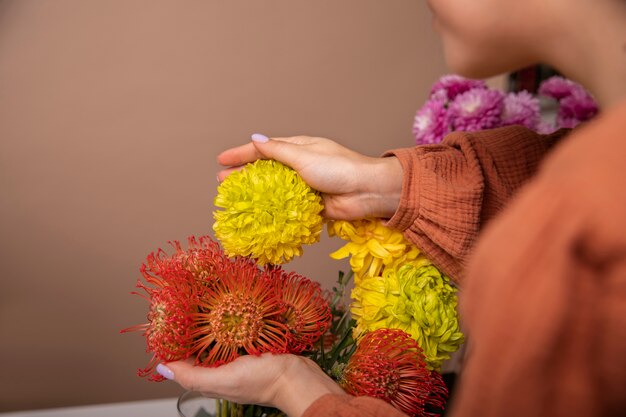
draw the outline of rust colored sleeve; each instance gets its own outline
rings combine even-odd
[[[314,402],[305,412],[302,417],[316,417],[320,416],[331,417],[407,417],[406,415],[389,404],[382,400],[369,397],[356,397],[348,395],[326,394]]]
[[[398,149],[387,152],[384,156],[396,156],[400,162],[404,173],[401,199],[398,209],[387,225],[403,232],[406,238],[415,244],[447,275],[457,283],[462,279],[464,265],[480,230],[493,216],[501,210],[515,193],[536,171],[539,163],[552,147],[567,131],[562,130],[551,135],[540,135],[520,126],[510,126],[502,128],[478,132],[455,132],[447,136],[441,144]]]

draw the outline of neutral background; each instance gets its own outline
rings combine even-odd
[[[134,400],[178,395],[180,389],[173,383],[152,384],[134,374],[148,359],[141,334],[119,335],[119,329],[145,321],[147,303],[131,294],[144,256],[170,240],[211,233],[217,154],[228,147],[245,143],[253,131],[278,136],[302,134],[327,136],[372,156],[390,148],[412,146],[411,127],[414,112],[423,102],[433,81],[446,71],[424,2],[416,0],[197,0],[193,1],[135,0],[0,0],[0,411]],[[304,257],[288,266],[330,287],[341,264],[327,257],[341,242],[326,240],[305,250]]]

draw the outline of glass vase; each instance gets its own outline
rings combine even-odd
[[[213,399],[202,396],[200,392],[188,391],[180,396],[177,403],[177,409],[180,417],[286,417],[286,414],[275,408],[267,407],[256,405],[243,405],[221,399]]]

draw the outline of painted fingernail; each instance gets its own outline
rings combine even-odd
[[[171,369],[170,369],[166,366],[162,364],[158,364],[156,368],[156,370],[159,374],[167,379],[172,380],[174,379],[174,374]]]
[[[269,138],[262,134],[256,133],[251,135],[251,140],[260,143],[265,143],[269,141]]]

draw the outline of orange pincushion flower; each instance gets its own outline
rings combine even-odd
[[[206,366],[218,366],[232,361],[242,354],[250,354],[257,355],[265,352],[280,353],[287,353],[287,327],[280,320],[280,316],[284,311],[280,296],[275,290],[275,284],[269,274],[260,270],[254,262],[246,258],[235,258],[227,269],[220,274],[219,278],[204,288],[199,307],[199,311],[195,316],[195,325],[193,333],[196,340],[197,363]]]
[[[347,393],[358,396],[368,396],[382,399],[410,416],[421,416],[436,415],[429,410],[436,409],[442,409],[447,398],[447,390],[440,375],[435,372],[427,370],[422,352],[416,342],[405,332],[395,329],[380,329],[366,334],[359,343],[356,350],[345,367],[341,383]]]
[[[295,273],[286,273],[279,267],[270,266],[263,271],[255,260],[240,257],[228,258],[217,243],[207,236],[197,238],[190,236],[186,250],[178,241],[170,242],[175,251],[171,255],[160,249],[148,256],[141,269],[145,282],[137,283],[146,293],[142,296],[150,302],[148,323],[127,329],[122,332],[141,330],[146,338],[148,350],[153,356],[148,366],[140,372],[141,376],[151,374],[151,379],[164,380],[160,376],[152,374],[156,364],[162,361],[168,362],[194,357],[198,365],[212,367],[227,363],[244,354],[279,353],[299,353],[312,347],[329,326],[331,318],[330,309],[319,285]]]
[[[205,280],[214,278],[225,268],[229,266],[229,259],[224,253],[217,242],[213,240],[208,236],[197,237],[191,235],[188,239],[188,248],[184,249],[178,240],[169,242],[174,249],[173,253],[169,255],[161,249],[149,255],[140,270],[146,280],[150,283],[153,276],[160,277],[166,280],[171,279]]]
[[[275,282],[278,287],[277,291],[282,292],[282,303],[284,310],[281,316],[288,329],[289,342],[288,347],[290,352],[298,354],[306,350],[311,350],[313,346],[329,327],[332,317],[327,299],[325,297],[319,284],[293,272],[287,273],[279,267],[273,268],[269,267],[268,272],[276,277]]]
[[[193,236],[188,239],[189,248],[185,251],[178,241],[169,242],[175,249],[173,254],[169,255],[161,249],[148,255],[140,270],[147,284],[139,280],[136,287],[143,289],[145,294],[135,293],[146,299],[150,304],[147,323],[125,329],[121,332],[142,331],[147,343],[146,351],[153,354],[152,358],[145,368],[138,371],[139,376],[149,376],[150,380],[160,381],[164,378],[153,372],[158,362],[180,360],[192,356],[194,342],[193,327],[194,315],[198,312],[199,292],[206,283],[221,275],[221,271],[227,269],[230,262],[220,249],[218,244],[206,236],[197,239]]]
[[[146,351],[153,354],[152,358],[146,367],[138,370],[138,375],[146,376],[155,381],[162,381],[163,377],[153,372],[158,362],[180,360],[190,357],[192,343],[191,326],[193,322],[192,316],[196,310],[197,298],[189,281],[180,276],[171,276],[167,281],[155,276],[149,276],[152,288],[138,281],[137,286],[145,291],[146,295],[135,293],[147,299],[150,303],[149,311],[147,317],[148,323],[135,326],[122,330],[122,333],[133,331],[143,331],[143,335],[146,339]]]

